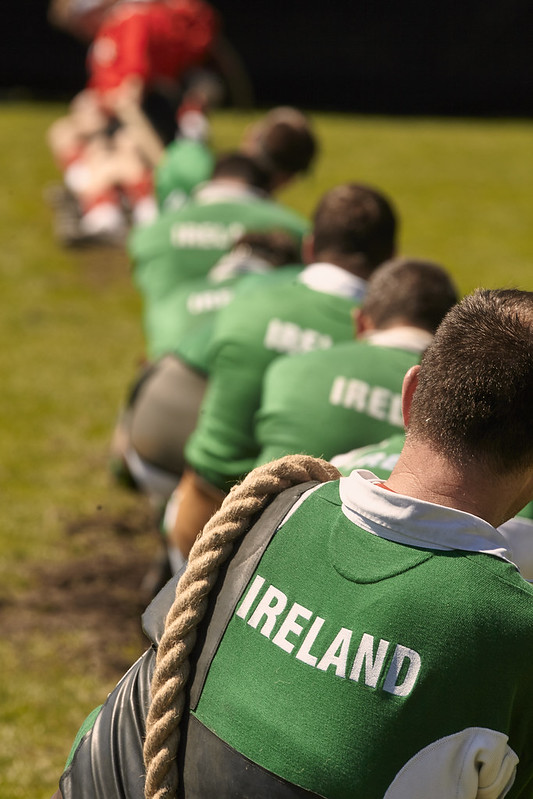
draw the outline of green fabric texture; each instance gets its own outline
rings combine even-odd
[[[382,480],[386,480],[389,476],[400,455],[405,439],[405,434],[401,433],[390,437],[378,443],[337,454],[332,458],[341,475],[348,476],[354,469],[366,469],[371,471]],[[533,520],[533,502],[529,502],[516,516]]]
[[[65,765],[65,770],[71,764],[77,749],[85,735],[92,729],[103,705],[100,705],[93,710],[87,717],[79,729],[74,740],[73,744]]]
[[[489,728],[509,736],[509,744],[521,759],[516,780],[507,798],[530,796],[533,771],[533,716],[523,710],[530,705],[533,652],[533,591],[509,563],[485,554],[412,548],[374,536],[351,523],[342,512],[337,481],[319,487],[278,531],[266,551],[224,635],[211,666],[196,712],[198,719],[244,756],[283,778],[330,799],[382,799],[397,773],[416,753],[441,738],[471,727]],[[481,665],[490,660],[491,668],[480,677]]]
[[[517,515],[517,516],[529,519],[533,519],[533,502],[529,502]]]
[[[257,465],[271,461],[289,453],[304,453],[327,459],[342,451],[378,442],[404,428],[401,407],[401,393],[404,376],[408,369],[420,360],[421,355],[396,348],[377,346],[361,341],[351,341],[336,344],[327,351],[317,351],[289,358],[280,358],[270,366],[265,375],[261,405],[256,418],[256,437],[261,448]]]
[[[151,225],[134,229],[128,241],[128,249],[133,265],[133,279],[145,302],[150,303],[161,299],[170,291],[188,281],[205,277],[214,264],[229,250],[240,236],[249,231],[282,230],[294,236],[299,244],[308,228],[308,223],[303,217],[271,200],[249,196],[240,200],[203,203],[193,197],[184,207],[176,211],[164,211]]]
[[[280,355],[330,347],[335,341],[345,341],[353,337],[351,313],[356,304],[354,300],[314,290],[295,279],[289,284],[283,283],[268,290],[250,292],[236,298],[219,313],[210,352],[210,378],[198,425],[186,445],[186,458],[190,465],[210,483],[226,491],[253,467],[259,452],[255,437],[254,416],[259,407],[263,375],[268,365]]]
[[[279,281],[287,281],[292,279],[302,270],[303,266],[291,265],[263,273],[239,274],[223,281],[215,282],[208,277],[193,280],[178,286],[149,307],[145,315],[145,337],[148,356],[152,361],[167,353],[177,354],[190,365],[203,371],[207,371],[207,354],[214,331],[216,318],[220,310],[227,305],[236,294],[274,284]]]
[[[205,143],[182,138],[177,139],[166,147],[162,158],[154,170],[154,183],[156,198],[160,209],[181,205],[192,192],[196,186],[208,180],[211,176],[215,160],[213,154]]]
[[[405,433],[399,433],[378,443],[358,448],[342,453],[338,453],[332,459],[342,476],[348,476],[354,469],[366,469],[372,472],[382,480],[386,480],[390,474],[399,457],[405,441]]]
[[[209,332],[213,330],[214,320],[218,311],[228,303],[234,295],[234,288],[240,278],[232,278],[215,284],[206,277],[179,286],[151,306],[145,316],[145,338],[148,357],[153,360],[167,353],[176,352],[181,341],[186,337],[195,337],[200,331],[207,347],[209,340]]]
[[[192,324],[189,329],[184,329],[172,350],[186,363],[204,374],[209,374],[211,366],[210,350],[216,327],[218,313],[225,304],[219,308],[203,313],[196,324]],[[259,274],[249,273],[224,281],[223,290],[234,296],[241,295],[275,285],[281,282],[292,281],[296,275],[302,271],[303,266],[297,265],[290,265],[268,272]],[[223,286],[222,282],[214,285]]]

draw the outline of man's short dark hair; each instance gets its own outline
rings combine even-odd
[[[319,202],[313,217],[314,251],[318,261],[321,254],[335,253],[341,256],[357,256],[370,273],[376,267],[393,256],[395,251],[397,220],[396,213],[390,200],[383,194],[372,187],[362,184],[349,183],[337,186],[326,193]]]
[[[269,175],[260,165],[256,159],[237,151],[222,154],[218,157],[213,168],[212,178],[217,179],[230,178],[237,179],[242,181],[251,187],[266,190],[269,183]]]
[[[388,327],[396,323],[406,324],[421,328],[433,334],[445,315],[458,302],[458,294],[452,278],[444,268],[438,264],[420,259],[406,258],[397,258],[382,264],[370,277],[365,298],[361,309],[370,317],[377,328]]]
[[[243,249],[248,248],[250,254],[262,259],[275,267],[297,264],[301,262],[300,246],[296,239],[288,233],[282,230],[273,230],[269,231],[251,231],[244,234],[235,242],[234,249]]]
[[[422,359],[418,385],[413,397],[407,434],[414,440],[422,440],[462,468],[479,463],[496,472],[509,473],[533,464],[533,414],[531,409],[533,394],[533,293],[516,290],[480,290],[468,296],[448,313]]]
[[[299,112],[294,109],[277,109],[277,114],[266,118],[264,126],[257,140],[258,151],[257,156],[260,164],[268,171],[275,174],[282,173],[291,176],[304,172],[308,170],[317,152],[317,140],[306,118]]]

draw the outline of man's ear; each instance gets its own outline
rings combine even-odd
[[[308,233],[303,238],[301,251],[302,253],[302,260],[304,264],[308,265],[313,263],[315,259],[314,242],[314,236],[312,233]]]
[[[411,367],[407,372],[403,380],[402,393],[402,413],[405,427],[408,428],[412,400],[418,384],[418,378],[420,367],[418,364]]]
[[[364,312],[361,308],[354,308],[352,311],[352,317],[354,324],[356,338],[362,338],[368,331],[375,330],[375,326],[370,316]]]

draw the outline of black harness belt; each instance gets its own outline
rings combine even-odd
[[[64,799],[144,799],[143,741],[150,700],[150,686],[155,665],[156,649],[164,629],[166,616],[174,601],[176,585],[180,575],[176,575],[155,598],[143,616],[144,630],[154,645],[128,672],[110,695],[89,732],[83,738],[61,780],[61,788]],[[189,712],[182,718],[178,763],[180,777],[178,799],[321,799],[318,795],[291,784],[252,762],[229,746],[201,723]],[[191,657],[191,675],[189,685],[189,709],[196,709],[212,661],[231,617],[264,552],[285,515],[302,494],[316,483],[307,483],[286,490],[273,500],[237,546],[235,553],[224,567],[210,596],[208,611],[199,628],[197,643]]]
[[[311,799],[317,795],[283,780],[250,761],[225,743],[189,713],[182,721],[181,740],[179,757],[181,784],[179,796],[185,799],[294,799],[299,797]],[[215,586],[208,611],[208,624],[205,619],[199,631],[199,639],[194,652],[190,687],[189,706],[192,711],[196,708],[211,664],[231,617],[263,554],[285,515],[304,492],[317,483],[309,482],[288,489],[277,496],[243,538]],[[159,640],[164,628],[164,620],[173,601],[178,574],[148,609],[143,618],[145,630],[156,644]]]

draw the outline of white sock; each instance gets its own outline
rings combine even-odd
[[[122,212],[118,206],[108,202],[104,202],[96,205],[84,214],[80,222],[80,226],[83,231],[88,234],[122,234],[125,230],[125,224]]]
[[[158,209],[157,204],[154,198],[150,196],[146,196],[141,199],[133,206],[132,213],[133,223],[138,226],[147,225],[154,221],[154,220],[158,214]]]

